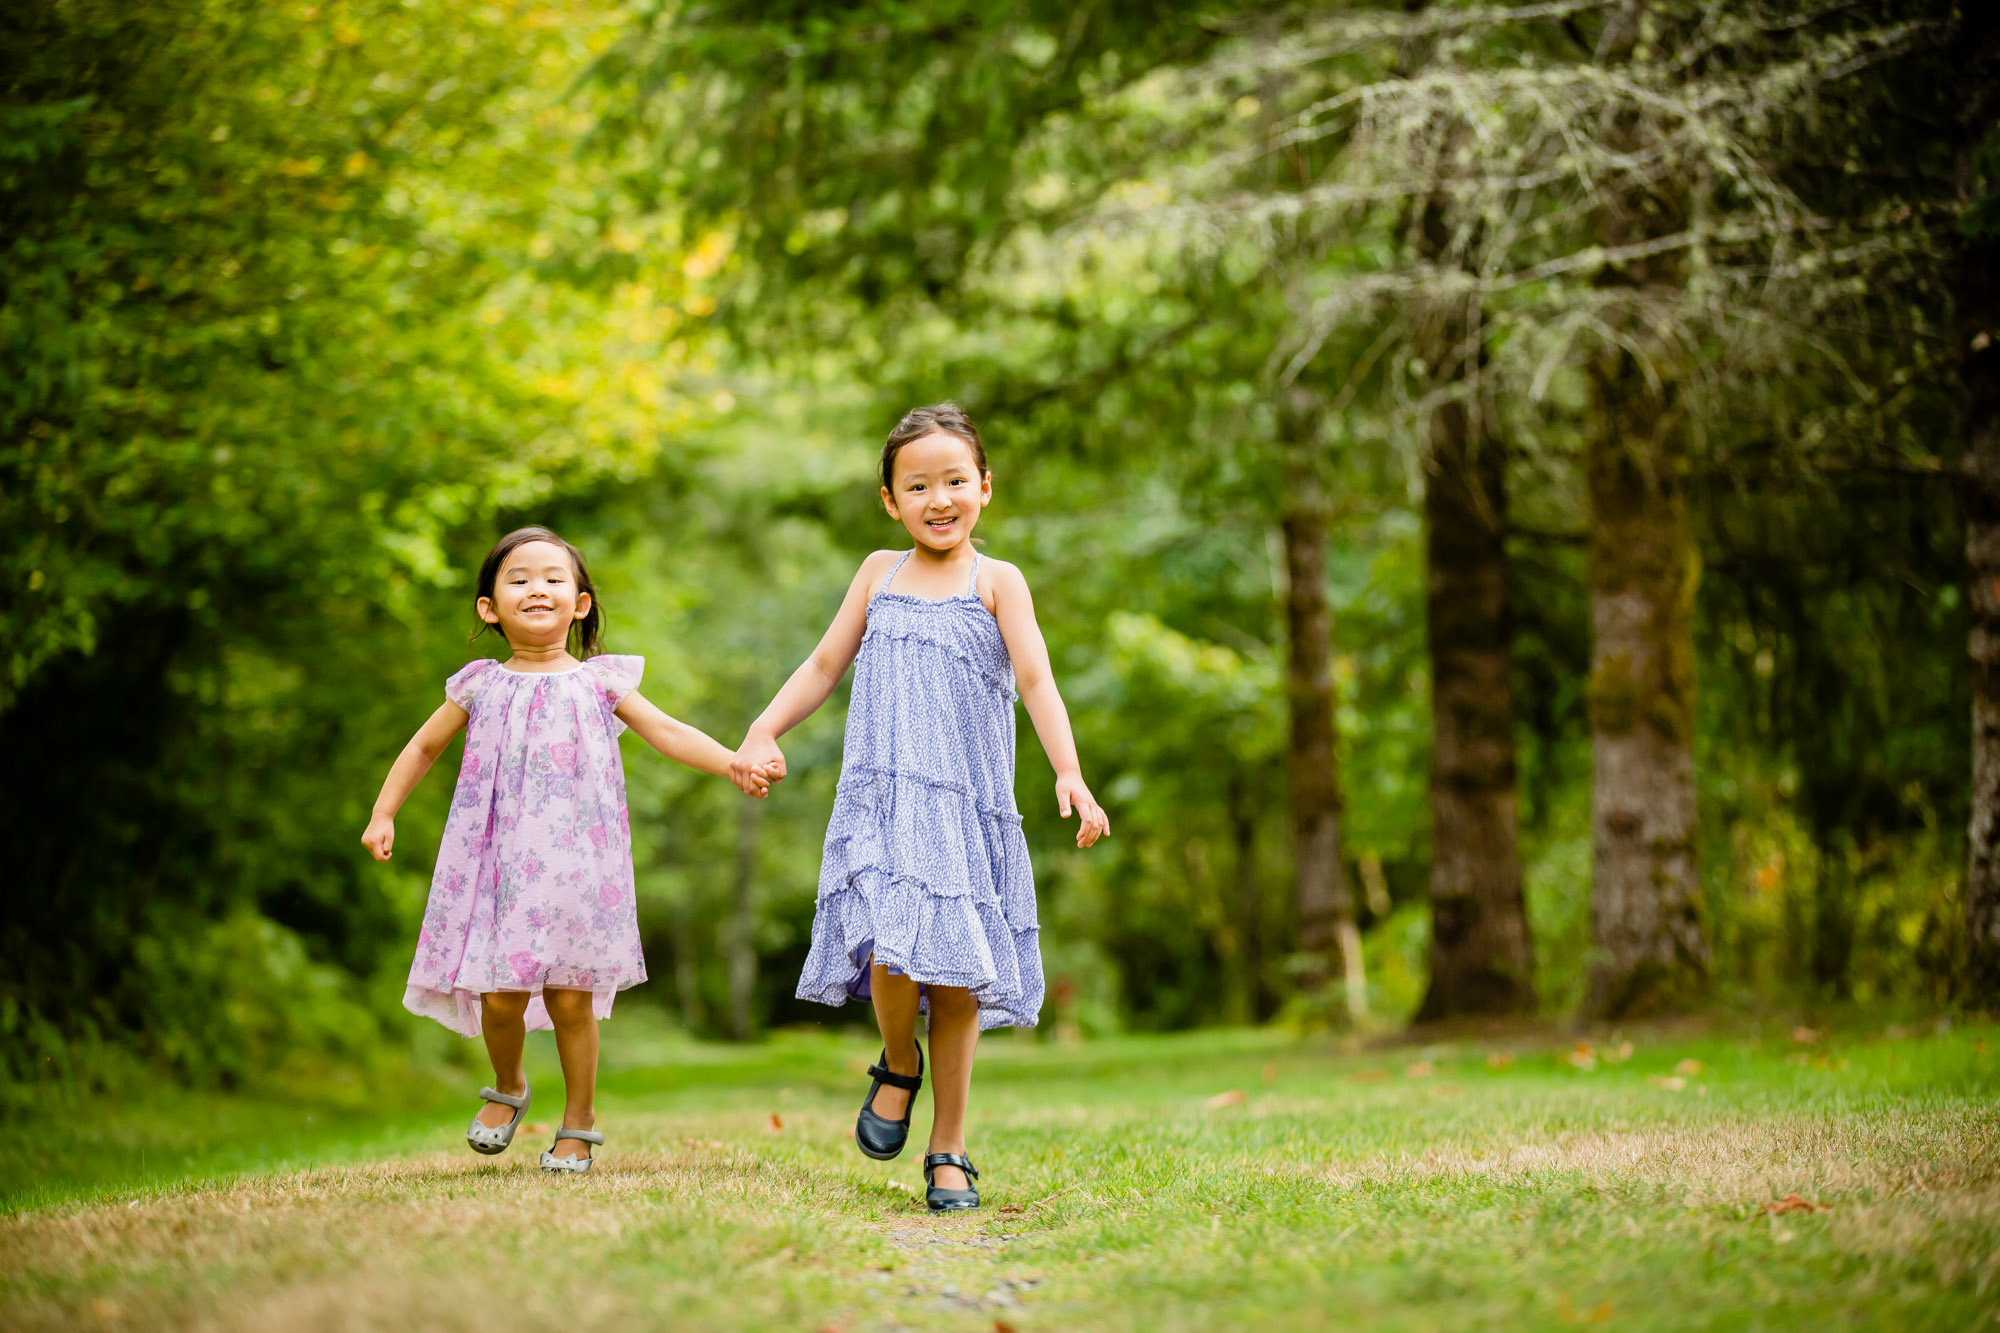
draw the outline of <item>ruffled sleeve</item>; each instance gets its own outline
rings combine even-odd
[[[490,679],[489,673],[499,665],[494,659],[482,659],[469,664],[453,675],[446,683],[445,692],[448,700],[462,708],[469,714],[475,711],[477,699]]]
[[[585,669],[603,702],[606,715],[611,718],[614,734],[622,734],[625,725],[613,715],[615,710],[639,685],[644,670],[644,657],[629,655],[599,655],[586,660]]]

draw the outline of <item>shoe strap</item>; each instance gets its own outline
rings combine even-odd
[[[951,1165],[962,1169],[969,1179],[977,1180],[979,1174],[965,1154],[957,1153],[936,1153],[926,1155],[923,1162],[925,1176],[928,1183],[936,1166]]]
[[[869,1066],[868,1074],[879,1083],[915,1093],[920,1090],[922,1085],[922,1075],[913,1076],[898,1074],[880,1064]]]
[[[530,1092],[517,1096],[502,1093],[490,1087],[482,1087],[479,1094],[482,1100],[507,1105],[518,1110],[523,1109],[529,1104]]]
[[[921,1089],[924,1071],[924,1056],[920,1042],[917,1047],[920,1066],[915,1076],[897,1074],[886,1066],[886,1051],[879,1057],[877,1063],[869,1067],[868,1074],[880,1083],[914,1093]]]
[[[601,1132],[562,1128],[555,1133],[555,1142],[567,1139],[580,1141],[589,1144],[602,1146],[605,1142],[605,1137]]]

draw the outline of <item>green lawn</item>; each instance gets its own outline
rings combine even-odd
[[[0,1327],[414,1328],[505,1333],[516,1328],[1105,1329],[1538,1327],[1599,1322],[1641,1328],[2000,1328],[2000,1030],[1846,1031],[1799,1043],[1788,1030],[1599,1034],[1587,1056],[1569,1040],[1358,1051],[1263,1031],[1109,1040],[1062,1048],[999,1036],[982,1049],[972,1145],[988,1206],[973,1216],[936,1220],[923,1211],[916,1153],[889,1165],[861,1158],[848,1137],[872,1045],[791,1033],[749,1050],[703,1046],[617,1019],[607,1025],[601,1124],[612,1139],[591,1179],[548,1179],[532,1168],[543,1134],[496,1160],[474,1156],[458,1138],[473,1101],[377,1117],[288,1104],[180,1096],[131,1110],[80,1107],[9,1125],[0,1226]],[[558,1107],[559,1078],[538,1045],[539,1121]],[[1768,1211],[1791,1194],[1816,1207]]]

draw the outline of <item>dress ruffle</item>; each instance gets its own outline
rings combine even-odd
[[[966,988],[979,1004],[981,1028],[1035,1025],[1044,993],[1032,868],[1013,797],[1014,693],[1010,661],[992,615],[973,595],[939,601],[882,593],[870,603],[868,629],[856,664],[842,772],[824,848],[811,947],[797,991],[797,997],[833,1005],[870,997],[870,959],[925,984]]]

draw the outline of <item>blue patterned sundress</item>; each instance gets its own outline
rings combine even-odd
[[[1044,992],[1033,877],[1013,790],[1016,731],[1013,668],[996,619],[978,597],[978,555],[965,593],[939,601],[891,592],[894,579],[911,553],[905,552],[867,608],[867,626],[855,662],[842,769],[825,843],[810,952],[795,994],[830,1006],[870,996],[870,958],[928,985],[967,987],[978,1001],[981,1029],[1036,1024]]]

